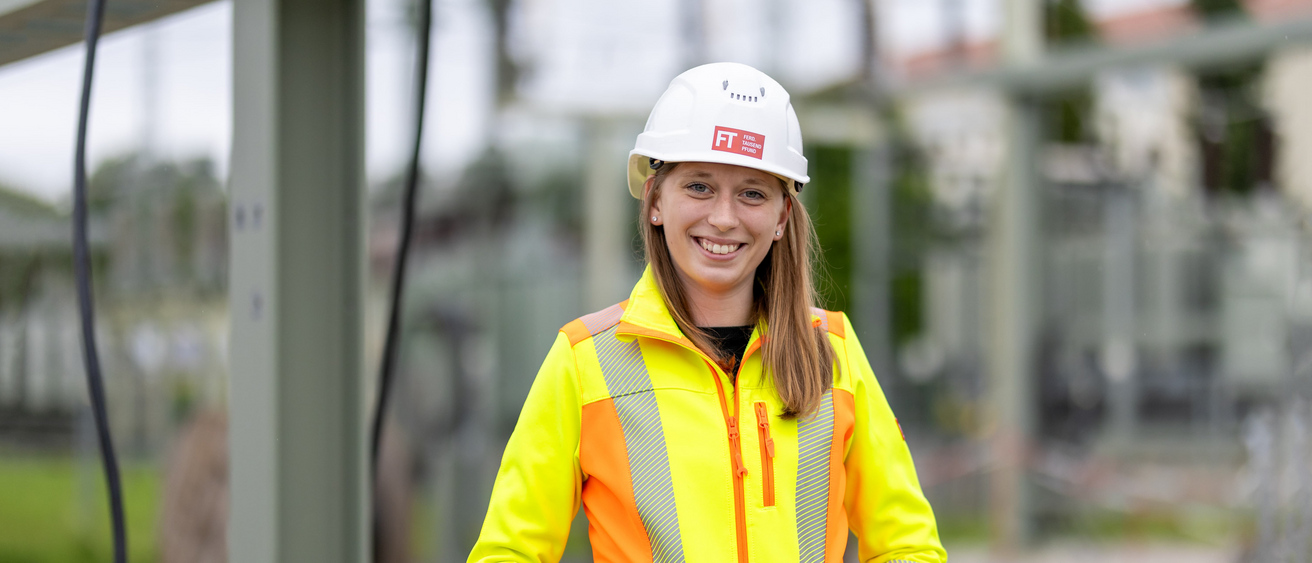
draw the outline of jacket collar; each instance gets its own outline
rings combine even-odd
[[[696,346],[682,333],[667,307],[649,264],[632,291],[629,300],[624,303],[625,311],[617,328],[617,336],[639,336],[656,338],[680,344],[692,350],[697,350]],[[759,340],[762,336],[764,327],[758,327],[751,335],[747,349],[749,353],[759,347]]]
[[[656,281],[650,265],[648,265],[640,279],[634,287],[627,302],[620,324],[617,329],[617,334],[624,334],[655,337],[680,343],[695,349],[691,342],[683,335],[666,306],[664,298]]]

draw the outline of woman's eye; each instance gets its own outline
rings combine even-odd
[[[688,190],[694,193],[700,194],[709,193],[711,189],[707,185],[700,183],[692,183],[687,186]]]
[[[742,193],[747,198],[753,200],[761,200],[765,199],[765,193],[755,190],[748,190]]]

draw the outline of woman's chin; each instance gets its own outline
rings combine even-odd
[[[685,282],[694,285],[699,292],[712,295],[730,293],[744,286],[750,287],[750,276],[738,272],[736,268],[732,269],[726,268],[706,268],[685,277]]]

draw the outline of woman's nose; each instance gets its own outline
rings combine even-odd
[[[739,224],[732,198],[726,195],[717,196],[714,202],[708,221],[711,225],[717,228],[721,231],[727,231],[732,229]]]

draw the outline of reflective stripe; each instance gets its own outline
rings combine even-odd
[[[829,487],[831,443],[834,419],[832,393],[832,389],[824,394],[817,412],[798,422],[798,460],[796,494],[796,518],[800,563],[823,562],[825,554]]]
[[[667,451],[658,406],[650,379],[637,342],[622,342],[615,338],[615,328],[594,335],[593,340],[605,382],[619,418],[624,437],[637,509],[648,534],[656,563],[683,563],[684,557]]]
[[[602,331],[617,325],[620,321],[624,312],[622,304],[616,304],[599,311],[584,316],[579,319],[587,329],[590,334],[595,335]]]

